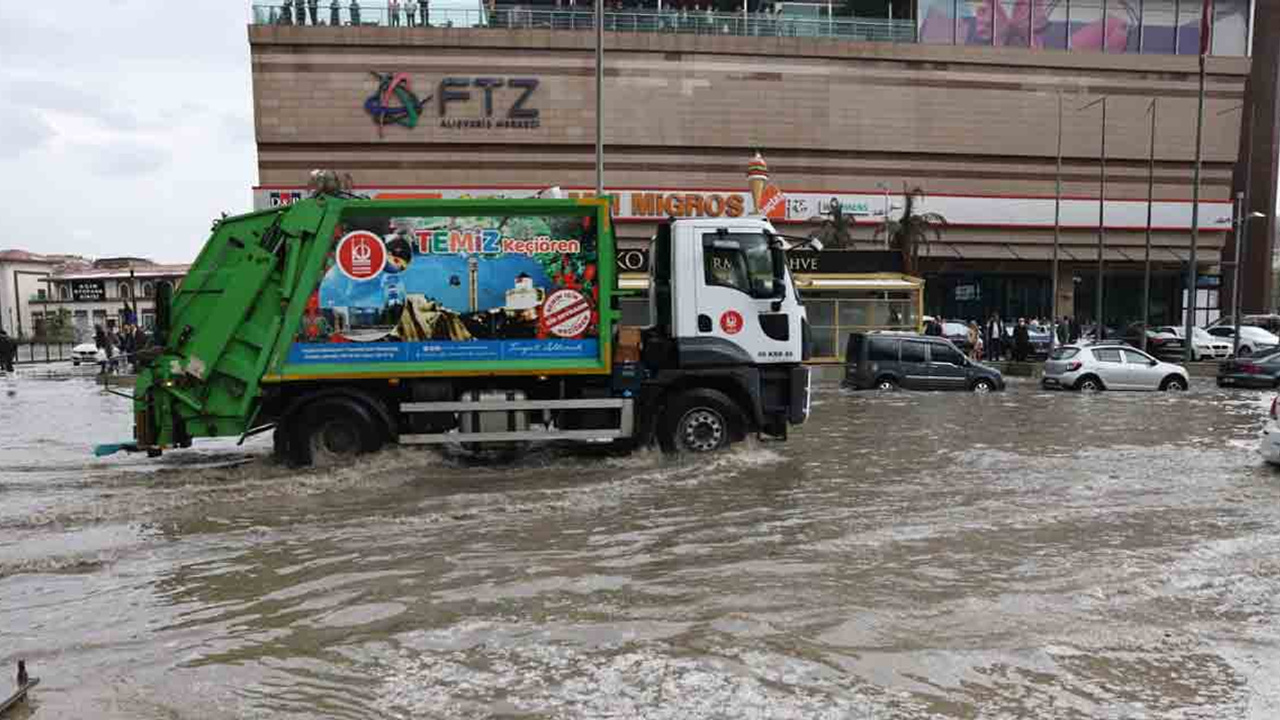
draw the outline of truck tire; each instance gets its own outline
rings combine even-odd
[[[658,437],[662,451],[669,453],[706,453],[722,449],[742,436],[743,419],[738,406],[725,394],[713,389],[687,390],[676,396],[667,406],[660,421]]]
[[[288,440],[287,452],[289,461],[298,466],[316,465],[325,466],[343,462],[361,454],[374,452],[381,448],[385,440],[385,432],[372,411],[361,402],[347,397],[328,397],[315,400],[301,409],[290,422],[291,427],[285,428]]]

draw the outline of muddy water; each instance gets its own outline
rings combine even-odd
[[[824,386],[812,420],[786,444],[757,445],[683,464],[649,453],[614,459],[542,450],[515,467],[474,467],[421,450],[389,451],[355,467],[298,473],[272,463],[264,443],[213,442],[159,459],[89,457],[91,443],[128,437],[128,407],[86,380],[0,379],[0,663],[25,656],[44,680],[23,716],[130,718],[284,717],[847,718],[1275,718],[1280,712],[1280,479],[1254,452],[1270,396],[1197,386],[1184,396],[1050,394],[1021,383],[998,395],[852,394]]]

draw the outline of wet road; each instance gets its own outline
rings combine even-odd
[[[1254,448],[1271,397],[1267,393],[1223,392],[1200,382],[1186,395],[1048,394],[1025,382],[995,396],[851,393],[824,386],[811,421],[786,444],[766,444],[682,464],[648,452],[624,458],[594,458],[542,450],[515,468],[472,468],[417,449],[388,451],[354,468],[293,472],[268,460],[265,440],[240,449],[225,441],[158,459],[88,457],[91,443],[128,437],[128,405],[81,379],[60,382],[19,377],[0,386],[0,662],[26,657],[44,679],[24,717],[181,718],[236,717],[901,718],[1280,718],[1280,476],[1261,462]]]

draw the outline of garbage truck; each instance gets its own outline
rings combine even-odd
[[[286,461],[302,465],[374,451],[387,444],[452,444],[461,448],[512,447],[535,441],[575,441],[659,446],[667,452],[710,452],[751,436],[785,440],[789,426],[805,422],[810,407],[809,332],[804,306],[787,268],[786,242],[763,217],[672,219],[660,224],[651,246],[648,327],[621,326],[610,199],[369,199],[338,193],[320,194],[284,206],[221,219],[178,288],[158,295],[156,344],[144,352],[134,391],[134,441],[122,447],[156,456],[166,449],[189,447],[196,438],[274,433],[274,448]]]

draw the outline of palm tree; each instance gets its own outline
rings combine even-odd
[[[891,247],[901,251],[905,274],[917,274],[921,245],[927,245],[932,240],[941,241],[943,228],[947,225],[947,220],[941,214],[930,212],[916,212],[916,208],[925,198],[924,190],[918,186],[908,190],[904,182],[904,191],[905,201],[901,216],[896,219],[887,216],[883,225],[877,228],[873,237],[888,237]]]

